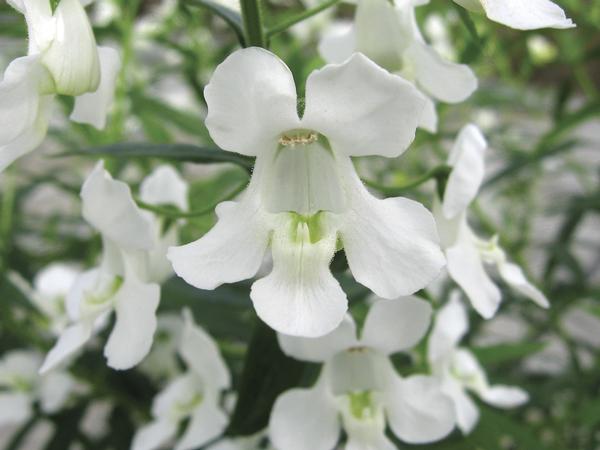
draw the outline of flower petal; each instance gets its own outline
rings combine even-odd
[[[326,136],[335,152],[352,156],[378,155],[395,158],[405,151],[413,140],[425,106],[425,100],[422,94],[408,82],[398,76],[392,75],[361,54],[355,54],[341,65],[327,65],[322,69],[312,72],[306,83],[306,106],[302,122],[303,127],[317,131]]]
[[[170,165],[162,165],[155,168],[151,174],[144,178],[140,186],[140,197],[143,202],[154,205],[174,205],[183,211],[188,210],[188,185],[178,172]]]
[[[160,448],[167,443],[176,435],[177,429],[177,424],[169,420],[156,420],[144,426],[137,431],[132,442],[131,450],[155,450]]]
[[[481,2],[488,18],[492,20],[516,29],[527,30],[546,28],[571,28],[576,26],[572,20],[567,18],[562,8],[549,0],[487,0]]]
[[[430,304],[415,297],[406,297],[393,300],[378,300],[372,305],[365,322],[361,337],[361,343],[388,355],[411,348],[419,342],[429,328],[432,310]]]
[[[179,346],[179,353],[188,367],[196,372],[206,382],[217,388],[223,389],[229,387],[231,382],[230,375],[226,365],[221,356],[217,346],[213,339],[199,326],[195,323],[191,312],[188,308],[183,311],[184,323],[184,327]]]
[[[445,358],[449,356],[459,343],[468,330],[469,326],[467,312],[459,297],[460,295],[458,291],[453,291],[449,301],[437,312],[435,322],[430,335],[428,343],[428,359],[430,363],[433,363],[441,358]]]
[[[427,285],[437,276],[444,265],[444,258],[438,244],[438,238],[433,215],[422,205],[406,198],[392,198],[381,200],[374,197],[365,189],[355,172],[348,169],[351,179],[347,184],[351,190],[351,201],[352,209],[346,216],[340,230],[340,234],[351,271],[357,281],[370,289],[380,297],[391,299],[412,294]]]
[[[455,422],[454,409],[452,402],[447,396],[443,394],[437,381],[432,377],[417,375],[404,379],[397,379],[387,396],[387,402],[388,422],[392,430],[397,437],[408,443],[417,444],[433,442],[441,439],[450,433],[454,427]]]
[[[332,450],[338,440],[340,432],[340,425],[336,408],[331,397],[324,389],[324,385],[321,381],[316,387],[309,389],[292,389],[280,395],[277,399],[272,410],[268,429],[269,437],[275,448],[290,450]]]
[[[458,103],[464,101],[476,90],[478,83],[477,79],[469,67],[465,65],[453,63],[445,60],[431,47],[422,41],[415,40],[406,51],[405,58],[411,61],[418,85],[427,93],[439,100],[449,103]]]
[[[419,123],[419,127],[431,133],[436,133],[438,126],[438,117],[435,103],[428,97],[424,97],[425,101],[425,106]]]
[[[82,213],[84,218],[99,231],[123,248],[130,249],[150,250],[154,245],[154,238],[151,225],[144,217],[132,198],[129,186],[121,181],[114,180],[104,168],[103,161],[100,161],[84,183],[82,187],[81,194],[83,205]]]
[[[450,219],[465,211],[476,196],[485,176],[484,153],[487,147],[487,143],[483,135],[475,125],[469,124],[464,127],[459,134],[449,157],[448,164],[453,167],[444,192],[443,207],[443,213],[446,218]]]
[[[523,405],[529,400],[529,396],[527,392],[517,387],[500,385],[494,385],[478,392],[481,399],[485,402],[496,407],[509,409]]]
[[[32,407],[32,399],[27,395],[23,393],[4,392],[0,392],[0,425],[19,424],[25,422],[33,414]]]
[[[215,403],[205,399],[200,407],[195,410],[183,435],[176,445],[174,450],[192,450],[200,447],[222,434],[228,422],[228,418],[220,408]]]
[[[256,155],[276,148],[278,136],[284,131],[297,128],[299,121],[296,110],[296,92],[293,77],[285,63],[272,53],[261,48],[251,47],[234,52],[218,66],[205,90],[205,95],[208,107],[208,113],[205,123],[215,143],[225,150],[250,155]]]
[[[61,334],[57,342],[47,355],[45,360],[39,372],[43,374],[55,368],[78,350],[91,338],[93,325],[86,323],[75,323],[64,330]]]
[[[550,303],[544,294],[527,280],[521,268],[515,264],[506,262],[498,264],[498,269],[501,276],[509,285],[523,295],[529,298],[542,308],[550,308]]]
[[[108,47],[98,47],[98,52],[100,63],[100,82],[96,90],[76,96],[74,108],[69,118],[78,123],[89,124],[100,130],[104,129],[106,125],[107,114],[113,103],[114,98],[116,81],[121,65],[121,61],[117,51]]]
[[[57,371],[49,373],[42,377],[39,386],[39,397],[42,411],[47,414],[52,414],[58,412],[65,404],[76,385],[75,379],[67,372]]]
[[[270,274],[254,283],[250,295],[257,313],[260,318],[278,332],[289,335],[308,337],[319,337],[331,332],[341,323],[347,310],[347,299],[337,280],[331,274],[329,265],[336,249],[336,232],[327,232],[318,242],[312,242],[308,225],[302,222],[298,223],[295,231],[294,226],[286,220],[275,229],[271,244],[273,260],[273,269]]]
[[[251,185],[246,192],[246,197],[239,202],[223,202],[217,208],[218,221],[214,227],[200,239],[182,246],[169,248],[167,256],[173,265],[174,271],[188,283],[200,289],[213,289],[224,283],[236,282],[253,277],[258,271],[263,261],[269,240],[270,231],[266,223],[266,219],[257,198],[251,190]]]
[[[459,383],[453,380],[449,380],[444,383],[443,389],[444,393],[450,397],[454,404],[457,425],[463,434],[468,434],[472,431],[479,420],[480,415],[478,407],[465,390]]]
[[[318,50],[320,55],[326,62],[339,64],[344,62],[354,53],[356,46],[355,28],[352,22],[345,22],[340,21],[330,24],[328,28],[323,34],[318,45]]]
[[[107,359],[107,364],[114,369],[123,370],[131,368],[140,362],[148,353],[153,341],[153,336],[156,329],[156,310],[158,306],[160,297],[160,285],[143,283],[130,274],[126,272],[123,284],[115,295],[115,303],[116,321],[104,350],[104,354]]]
[[[356,336],[356,326],[354,321],[350,315],[346,315],[344,319],[335,330],[321,337],[315,338],[308,338],[285,335],[280,333],[278,335],[279,344],[283,352],[290,357],[303,361],[316,362],[324,362],[330,359],[337,353],[351,347],[357,343]]]
[[[475,246],[473,240],[467,236],[462,236],[456,244],[446,250],[447,266],[448,271],[453,280],[460,286],[467,296],[473,306],[482,317],[488,319],[494,316],[501,302],[501,294],[499,289],[492,281],[487,274],[484,268],[479,251]],[[460,233],[471,235],[471,230],[465,229]]]

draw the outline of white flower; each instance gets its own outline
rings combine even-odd
[[[485,139],[477,127],[471,124],[462,129],[449,156],[448,164],[453,167],[447,183],[442,202],[436,197],[433,208],[447,261],[447,269],[452,279],[462,288],[477,311],[485,318],[490,318],[495,314],[501,301],[501,292],[486,273],[484,263],[495,265],[500,275],[510,286],[542,307],[546,308],[550,305],[543,293],[527,281],[520,267],[508,261],[504,251],[498,246],[496,236],[489,241],[483,241],[476,236],[469,226],[467,220],[468,207],[475,197],[484,178],[484,153],[487,146]]]
[[[217,345],[207,333],[195,323],[189,310],[184,310],[185,323],[179,347],[179,353],[187,367],[187,371],[173,380],[154,400],[152,409],[153,421],[137,431],[132,444],[132,450],[152,450],[165,447],[177,434],[178,428],[183,420],[190,419],[186,429],[173,448],[177,450],[191,450],[202,446],[222,434],[227,423],[227,417],[219,405],[220,398],[222,391],[230,387],[230,376],[227,368],[219,353]]]
[[[350,157],[371,155],[400,156],[413,139],[424,100],[415,88],[400,78],[389,74],[362,55],[356,54],[343,64],[327,66],[312,73],[307,79],[305,109],[302,118],[298,117],[296,91],[293,78],[287,66],[273,54],[263,49],[249,48],[232,53],[217,69],[205,92],[209,108],[206,124],[215,142],[224,150],[257,156],[251,183],[240,202],[223,202],[216,209],[219,220],[215,227],[199,240],[181,247],[171,248],[168,254],[176,273],[189,283],[201,289],[213,289],[221,284],[251,278],[257,273],[269,245],[273,259],[273,271],[253,284],[251,295],[257,314],[273,328],[286,334],[316,337],[330,332],[341,322],[347,309],[346,295],[329,270],[329,264],[339,244],[343,246],[354,277],[381,297],[392,298],[413,293],[426,285],[437,275],[444,263],[431,214],[420,204],[404,198],[376,199],[365,188],[356,173]]]
[[[485,13],[488,18],[502,24],[516,29],[527,30],[546,28],[571,28],[576,26],[571,19],[568,19],[560,6],[549,0],[454,0],[455,2],[472,11]]]
[[[279,335],[279,342],[284,353],[299,360],[324,363],[319,379],[313,388],[305,389],[291,389],[278,397],[272,411],[269,426],[269,435],[274,447],[280,450],[330,450],[335,449],[342,427],[348,436],[346,450],[371,449],[392,450],[397,447],[385,436],[386,423],[398,438],[409,443],[426,443],[441,439],[453,429],[455,421],[452,403],[441,391],[437,380],[431,377],[418,375],[402,378],[397,374],[389,358],[394,353],[412,348],[425,334],[430,323],[431,309],[428,303],[413,297],[392,300],[379,300],[371,308],[359,339],[354,321],[349,315],[335,331],[321,338],[312,339]]]
[[[9,0],[10,4],[24,15],[28,26],[29,48],[28,55],[14,60],[8,67],[0,84],[0,121],[3,125],[0,131],[0,172],[19,157],[32,150],[40,144],[46,134],[49,118],[49,105],[55,94],[76,96],[75,107],[70,119],[78,122],[87,123],[103,129],[107,110],[112,103],[115,82],[120,64],[118,53],[111,48],[97,47],[91,26],[80,0],[61,0],[53,13],[50,1],[30,0]]]
[[[381,66],[392,72],[397,73],[415,84],[431,98],[449,103],[458,103],[470,96],[477,87],[477,80],[472,71],[465,65],[453,63],[442,58],[423,38],[415,18],[415,7],[427,3],[427,0],[358,0],[354,23],[338,23],[333,25],[330,32],[325,34],[319,45],[319,50],[323,58],[328,62],[342,62],[355,51],[361,52]],[[437,116],[433,101],[427,97],[426,111],[418,125],[432,132],[437,129]]]
[[[41,376],[37,373],[43,358],[37,352],[16,350],[5,354],[0,361],[0,426],[7,424],[19,424],[24,422],[33,415],[33,406],[38,401],[42,412],[49,414],[55,413],[63,407],[77,386],[76,380],[67,372],[57,371]]]
[[[468,319],[466,309],[460,301],[458,292],[454,290],[448,303],[441,308],[437,314],[434,326],[429,339],[428,352],[428,360],[434,375],[442,380],[443,390],[453,401],[456,414],[457,424],[463,433],[467,434],[473,429],[479,418],[479,411],[472,399],[467,394],[467,390],[471,391],[476,394],[485,402],[491,405],[502,408],[512,408],[524,404],[528,399],[528,394],[519,388],[501,385],[490,385],[486,375],[476,358],[468,349],[457,347],[460,341],[468,330]]]
[[[160,222],[152,214],[141,211],[134,202],[127,184],[112,179],[100,161],[83,185],[81,193],[84,218],[101,233],[103,245],[102,259],[99,266],[80,275],[67,296],[67,310],[71,324],[64,330],[54,348],[49,352],[42,368],[42,372],[50,370],[83,346],[92,336],[94,332],[105,325],[108,317],[113,310],[116,315],[116,322],[104,350],[108,365],[116,369],[127,369],[139,363],[149,351],[156,326],[155,312],[159,304],[160,289],[158,285],[170,275],[165,256],[166,247],[175,242],[175,234],[160,235]],[[152,193],[157,185],[163,188],[164,200],[172,196],[172,203],[182,202],[182,181],[174,171],[167,169],[159,169],[142,184],[142,196],[147,202],[160,201]]]
[[[68,323],[68,317],[66,309],[66,298],[77,277],[81,273],[75,266],[63,263],[52,263],[38,272],[33,281],[33,289],[31,298],[37,308],[48,318],[51,331],[56,334],[60,334],[64,329]]]

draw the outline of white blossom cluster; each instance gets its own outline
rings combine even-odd
[[[179,221],[167,227],[160,215],[140,208],[137,201],[156,206],[174,205],[188,212],[188,184],[172,166],[160,166],[142,181],[136,198],[127,183],[113,179],[100,160],[81,187],[82,218],[100,235],[103,254],[95,267],[83,269],[63,264],[52,265],[38,276],[30,292],[57,341],[46,356],[27,351],[8,352],[0,362],[0,423],[27,421],[35,404],[50,414],[86,390],[68,371],[69,364],[106,329],[111,329],[103,349],[107,365],[118,370],[133,368],[149,356],[183,361],[183,369],[172,372],[152,404],[151,421],[140,428],[132,443],[132,450],[167,448],[186,450],[209,445],[212,450],[255,449],[266,439],[277,450],[331,450],[338,447],[343,430],[345,450],[396,449],[395,440],[412,444],[440,441],[456,428],[466,434],[475,428],[479,413],[471,394],[498,408],[512,408],[527,403],[528,394],[516,387],[491,384],[473,353],[459,344],[469,329],[466,299],[483,318],[493,318],[501,302],[501,291],[489,273],[495,273],[517,293],[547,309],[549,302],[498,244],[497,237],[479,238],[469,225],[469,209],[484,179],[486,139],[473,123],[462,128],[446,161],[450,169],[444,188],[431,197],[432,213],[421,203],[404,197],[376,198],[358,177],[352,158],[367,156],[397,158],[409,148],[419,127],[435,133],[437,127],[436,102],[461,103],[477,89],[477,80],[471,68],[444,59],[421,35],[414,11],[428,0],[357,0],[354,21],[331,23],[318,48],[327,64],[308,75],[300,113],[296,83],[286,63],[267,50],[253,46],[233,52],[216,68],[204,92],[208,108],[206,127],[221,150],[256,158],[249,185],[237,199],[216,206],[217,224],[197,241],[179,245]],[[27,20],[29,52],[9,65],[0,84],[0,171],[41,144],[48,127],[50,103],[57,94],[76,97],[71,120],[104,128],[120,64],[117,50],[97,45],[82,0],[8,0]],[[287,390],[275,401],[267,430],[254,437],[219,439],[226,431],[230,410],[223,402],[233,382],[216,343],[187,310],[172,319],[170,346],[153,345],[157,322],[162,283],[175,274],[199,289],[212,290],[223,284],[253,279],[250,295],[257,316],[277,332],[280,349],[291,358],[321,365],[313,387]],[[492,20],[517,29],[575,26],[558,6],[548,0],[454,0],[467,9],[483,12]],[[372,292],[364,325],[358,326],[349,311],[347,295],[329,268],[335,253],[343,249],[352,278]],[[434,307],[420,295],[438,278],[449,276],[457,286],[446,304]],[[401,351],[416,358],[416,347],[424,349],[424,372],[403,377],[395,367],[391,356]]]

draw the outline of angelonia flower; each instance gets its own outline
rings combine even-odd
[[[8,66],[0,83],[0,168],[0,172],[15,160],[38,146],[45,136],[48,128],[50,102],[56,94],[76,97],[71,119],[76,122],[90,124],[100,129],[104,128],[108,109],[113,102],[115,81],[120,67],[120,60],[116,50],[106,47],[98,47],[84,7],[90,0],[60,0],[53,12],[50,0],[8,0],[9,4],[23,14],[27,23],[29,42],[28,55],[16,59]]]
[[[415,7],[428,3],[428,0],[357,0],[357,7],[353,23],[341,22],[333,24],[330,31],[325,33],[319,45],[320,54],[328,62],[341,63],[354,52],[361,52],[385,69],[398,74],[417,85],[419,89],[428,96],[425,111],[418,126],[435,133],[437,127],[437,116],[433,99],[448,103],[459,103],[469,97],[477,87],[477,79],[469,67],[446,60],[431,46],[423,38],[415,17]]]
[[[472,392],[487,404],[501,408],[513,408],[528,402],[528,394],[520,388],[502,385],[490,385],[485,372],[471,351],[458,346],[461,340],[467,332],[469,328],[466,308],[460,300],[460,294],[457,290],[451,294],[449,301],[437,312],[435,322],[428,343],[428,359],[433,375],[441,379],[443,392],[447,394],[453,401],[456,415],[457,425],[465,435],[472,431],[479,419],[479,411],[476,405],[467,392]]]
[[[447,269],[450,276],[463,290],[476,310],[485,318],[491,318],[496,312],[501,301],[501,292],[486,272],[485,265],[494,265],[502,279],[519,293],[529,298],[542,307],[549,308],[549,303],[545,295],[528,281],[519,266],[508,261],[506,254],[498,244],[498,238],[494,237],[488,241],[483,240],[476,236],[466,220],[469,204],[474,200],[483,181],[485,172],[484,155],[488,143],[475,125],[469,124],[461,130],[447,161],[452,170],[445,187],[443,199],[435,198],[433,209],[447,261]]]
[[[346,450],[369,449],[393,450],[397,448],[385,434],[386,423],[396,437],[405,442],[415,444],[437,441],[449,434],[455,425],[454,409],[451,400],[444,395],[436,378],[417,374],[404,379],[397,373],[390,360],[390,355],[411,349],[426,333],[430,323],[431,309],[428,303],[415,297],[375,301],[368,314],[359,338],[353,318],[348,315],[336,330],[321,338],[301,338],[279,334],[279,343],[284,353],[299,360],[323,364],[320,376],[312,388],[295,388],[281,394],[276,401],[271,414],[269,425],[270,440],[278,450],[333,450],[338,442],[342,428],[347,436]]]
[[[66,298],[72,286],[81,272],[78,268],[72,265],[58,262],[59,263],[53,263],[45,267],[37,273],[33,281],[33,289],[30,297],[36,307],[42,312],[49,322],[49,327],[52,332],[58,335],[64,330],[68,323],[68,317],[66,309]]]
[[[183,310],[184,327],[178,348],[178,352],[186,366],[186,371],[171,381],[154,399],[152,409],[153,421],[138,430],[132,444],[131,450],[152,450],[162,448],[172,448],[176,450],[191,450],[201,447],[222,434],[228,422],[227,416],[219,404],[222,392],[230,387],[230,374],[219,352],[217,345],[207,333],[195,323],[190,310]],[[189,418],[188,424],[174,446],[168,445],[177,435],[180,425]]]
[[[571,19],[567,18],[565,13],[561,7],[549,0],[453,0],[458,4],[472,11],[484,13],[489,19],[515,29],[526,30],[545,28],[556,28],[560,29],[571,28],[576,26]]]
[[[305,109],[300,118],[297,109],[297,98],[293,77],[286,65],[272,53],[258,48],[248,48],[234,52],[218,67],[205,91],[208,106],[207,127],[214,141],[224,150],[256,156],[255,168],[249,185],[240,202],[222,202],[216,210],[219,219],[215,227],[199,240],[183,246],[171,248],[168,254],[176,273],[189,283],[201,289],[213,289],[222,284],[250,278],[257,274],[269,246],[273,261],[272,272],[253,284],[250,295],[257,313],[269,326],[285,334],[315,337],[331,332],[342,321],[347,309],[347,297],[328,268],[334,253],[343,246],[351,270],[356,280],[386,299],[414,293],[435,278],[444,265],[433,218],[421,204],[404,198],[377,199],[368,192],[357,175],[350,157],[371,155],[400,156],[414,138],[416,127],[425,102],[422,95],[409,83],[385,71],[362,55],[356,54],[343,64],[326,66],[313,72],[306,81]]]
[[[147,354],[151,346],[156,326],[155,312],[158,306],[160,294],[159,284],[171,275],[165,256],[166,248],[176,242],[173,233],[160,234],[160,221],[150,213],[140,210],[133,200],[129,187],[126,183],[112,179],[100,161],[83,185],[81,192],[83,217],[101,234],[103,246],[102,258],[99,266],[84,272],[79,276],[69,292],[66,303],[70,323],[48,355],[41,370],[45,372],[53,368],[82,347],[96,331],[105,326],[111,313],[115,312],[116,321],[104,350],[109,366],[118,369],[128,369],[139,363]],[[186,206],[184,196],[187,191],[177,173],[171,169],[158,169],[141,184],[141,198],[148,203],[166,203]]]
[[[41,411],[47,414],[57,413],[66,403],[79,386],[78,382],[69,374],[63,371],[57,371],[41,376],[38,371],[42,362],[42,357],[39,353],[29,350],[14,350],[4,354],[0,362],[0,426],[11,424],[20,424],[25,422],[34,415],[34,407],[37,403]]]

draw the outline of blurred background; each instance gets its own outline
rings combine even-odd
[[[356,162],[362,176],[386,186],[399,185],[444,162],[458,130],[467,122],[479,124],[489,141],[486,183],[471,214],[471,221],[482,237],[497,235],[503,247],[549,297],[553,307],[546,312],[505,290],[501,312],[488,322],[473,314],[467,340],[494,382],[519,385],[532,395],[529,404],[515,411],[493,410],[482,405],[482,419],[473,434],[463,438],[458,432],[442,443],[420,448],[478,450],[600,450],[600,3],[596,0],[564,0],[559,3],[577,24],[575,29],[524,32],[510,29],[466,11],[448,0],[434,0],[416,11],[426,38],[446,57],[471,65],[480,80],[480,89],[462,105],[439,105],[440,131],[434,135],[420,130],[411,150],[395,161],[367,157]],[[22,159],[0,175],[0,356],[14,349],[34,349],[44,355],[54,342],[47,315],[36,304],[40,288],[39,272],[54,262],[87,268],[98,258],[100,239],[80,217],[79,189],[84,178],[101,155],[116,178],[125,180],[135,189],[151,168],[166,160],[178,167],[190,184],[190,210],[200,210],[233,192],[248,180],[248,172],[233,164],[199,164],[191,146],[214,147],[202,120],[207,110],[202,91],[217,64],[238,46],[236,5],[205,0],[98,0],[89,8],[98,42],[118,48],[123,60],[115,104],[107,129],[103,132],[67,121],[73,100],[65,97],[55,104],[50,134],[40,150]],[[216,338],[238,385],[255,318],[248,296],[249,282],[229,285],[210,292],[199,291],[174,278],[162,288],[160,335],[148,360],[134,370],[118,373],[106,367],[102,354],[103,335],[70,368],[79,386],[65,408],[51,415],[37,410],[25,423],[0,426],[0,450],[128,449],[135,429],[148,419],[152,398],[177,362],[164,359],[174,338],[173,319],[184,305],[191,308],[197,321]],[[316,49],[321,31],[336,17],[352,17],[353,5],[341,4],[271,37],[271,49],[290,66],[300,87],[309,73],[324,64]],[[22,17],[4,1],[0,5],[0,68],[4,69],[12,59],[26,53],[26,28]],[[318,4],[314,1],[284,0],[264,4],[267,28]],[[338,275],[350,297],[355,316],[364,315],[367,290],[353,282],[342,265]],[[212,212],[188,220],[181,234],[185,243],[207,231],[216,219]],[[269,412],[259,405],[237,424],[240,433],[260,430]],[[409,195],[431,206],[432,183]],[[316,368],[305,367],[300,382],[310,384]],[[403,374],[415,370],[410,361],[400,360],[396,364]],[[441,304],[449,293],[448,285],[436,290],[435,300]],[[269,387],[259,385],[256,393],[270,399]]]

